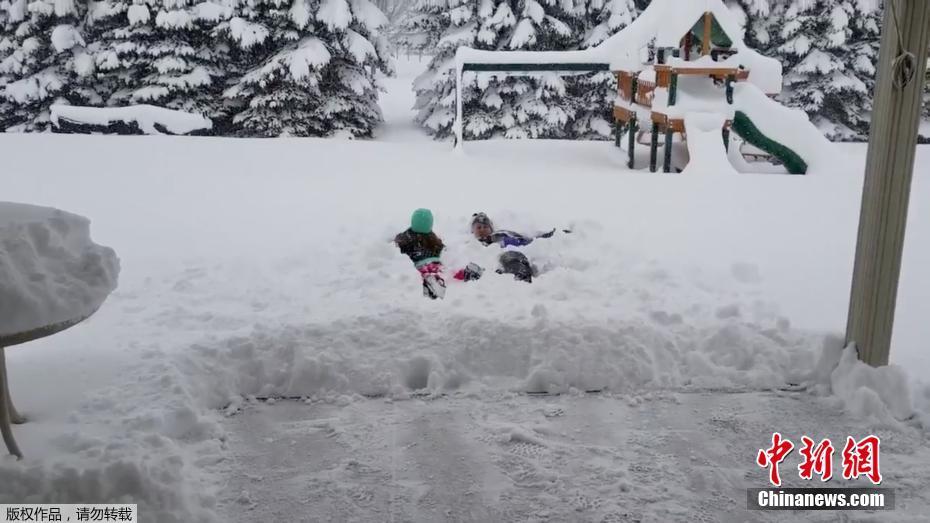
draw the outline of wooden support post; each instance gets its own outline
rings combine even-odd
[[[672,72],[671,74],[669,90],[668,105],[671,106],[675,105],[677,97],[678,77],[679,76],[677,72]]]
[[[689,30],[687,34],[685,35],[684,40],[684,58],[686,61],[690,61],[691,48],[693,44],[691,31]]]
[[[673,132],[671,126],[667,124],[665,131],[665,136],[663,172],[667,173],[671,173],[671,164],[672,150]]]
[[[652,124],[650,148],[650,172],[656,172],[657,168],[657,150],[658,146],[659,124],[653,120]]]
[[[615,147],[620,148],[621,144],[622,132],[625,123],[615,119],[614,125],[615,143]]]
[[[11,454],[22,460],[23,455],[16,442],[12,432],[11,423],[13,415],[12,408],[12,402],[9,396],[8,378],[6,373],[5,352],[5,348],[0,346],[0,432],[10,454]]]
[[[880,51],[870,133],[846,336],[846,341],[856,345],[860,359],[873,367],[888,364],[900,271],[922,96],[930,36],[930,1],[885,1]],[[911,53],[911,77],[908,82],[895,65],[896,60],[906,60],[903,53]]]
[[[463,100],[462,100],[464,88],[462,84],[464,72],[457,68],[456,71],[456,99],[456,114],[453,131],[454,135],[454,148],[461,147],[463,146],[464,134],[463,130],[464,124],[463,118],[464,118]]]
[[[665,64],[666,62],[666,48],[661,47],[657,49],[657,64]]]
[[[656,76],[655,79],[655,83],[656,87],[667,88],[670,86],[671,76],[671,67],[666,65],[661,65],[654,68]]]
[[[704,21],[702,45],[702,56],[706,56],[710,54],[711,48],[712,26],[712,12],[705,12],[703,21]]]
[[[635,169],[634,155],[634,151],[636,139],[636,133],[638,132],[637,119],[635,111],[631,116],[628,126],[628,169]]]
[[[733,101],[734,89],[734,83],[736,79],[735,75],[727,75],[725,81],[725,91],[727,103],[732,105]]]
[[[724,145],[725,150],[728,151],[729,149],[730,133],[730,129],[726,124],[722,129],[722,137]]]

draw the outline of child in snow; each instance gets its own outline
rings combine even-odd
[[[528,245],[538,238],[551,238],[556,232],[555,228],[547,232],[538,234],[532,237],[508,230],[495,230],[493,223],[487,215],[483,212],[473,213],[471,227],[473,235],[483,244],[487,246],[495,243],[503,247],[513,246],[518,247]],[[564,232],[571,232],[565,229]]]
[[[492,221],[484,212],[473,213],[471,226],[472,232],[476,239],[486,246],[497,244],[501,247],[520,247],[528,245],[538,238],[550,238],[555,234],[556,229],[533,236],[529,236],[507,230],[495,230]],[[538,269],[529,262],[528,258],[523,253],[509,250],[499,256],[500,267],[495,271],[501,274],[513,274],[515,279],[531,283],[534,276],[538,275]],[[563,232],[571,232],[567,230]]]
[[[432,299],[443,298],[445,291],[445,281],[442,276],[443,268],[440,256],[445,246],[442,241],[432,230],[433,222],[433,216],[430,210],[421,208],[414,211],[409,228],[396,236],[394,240],[401,252],[409,257],[423,278],[423,289],[424,295]],[[454,278],[460,280],[467,281],[479,279],[484,269],[470,262],[466,267],[456,272]]]

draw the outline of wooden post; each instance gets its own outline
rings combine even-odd
[[[672,172],[671,171],[672,141],[673,141],[673,131],[670,124],[666,124],[665,135],[663,172],[668,173]]]
[[[463,126],[464,128],[463,113],[463,100],[462,100],[464,88],[462,84],[464,72],[462,68],[456,67],[456,99],[456,114],[453,131],[454,133],[454,147],[458,148],[463,146],[464,137]]]
[[[12,408],[12,403],[9,395],[5,359],[5,348],[0,346],[0,432],[9,452],[21,460],[23,455],[16,442],[12,432],[11,423],[13,415]]]
[[[677,72],[672,72],[670,80],[668,100],[668,105],[671,106],[675,105],[677,98],[678,76],[679,76]]]
[[[722,129],[722,137],[724,145],[725,150],[728,151],[729,147],[730,129],[728,124],[725,124]]]
[[[656,75],[655,83],[656,87],[661,87],[665,88],[669,87],[671,79],[671,67],[667,65],[660,65],[654,67]]]
[[[846,336],[846,342],[857,346],[859,359],[874,367],[888,364],[914,160],[923,86],[930,35],[930,1],[885,1],[877,77],[863,192]],[[913,53],[913,75],[908,83],[903,82],[893,62],[905,52]]]
[[[725,92],[727,103],[732,105],[733,101],[734,87],[733,85],[736,80],[735,75],[727,75],[725,81]]]
[[[616,118],[614,123],[615,141],[615,147],[620,148],[621,144],[622,133],[623,131],[624,123],[617,119]]]
[[[704,21],[702,45],[702,56],[709,55],[711,50],[712,20],[712,12],[705,12],[704,17]]]
[[[692,34],[690,29],[686,35],[685,34],[684,41],[684,58],[686,61],[690,61],[690,56],[692,44]]]
[[[657,149],[658,145],[659,125],[657,122],[653,121],[652,126],[650,148],[650,172],[656,172],[657,168]]]
[[[635,165],[634,158],[634,151],[636,139],[637,127],[637,115],[634,111],[631,115],[628,127],[628,169],[634,169]]]

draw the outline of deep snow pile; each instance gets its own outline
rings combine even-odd
[[[0,306],[0,336],[24,332],[53,324],[84,318],[93,313],[116,287],[119,270],[119,261],[112,249],[95,244],[90,237],[90,222],[87,218],[55,209],[0,201]]]
[[[8,355],[13,396],[33,422],[14,429],[28,459],[23,464],[0,458],[0,502],[29,498],[63,501],[138,499],[149,521],[210,521],[226,478],[204,472],[228,457],[220,407],[250,394],[305,394],[336,406],[364,402],[361,393],[403,397],[416,390],[446,394],[451,403],[465,394],[481,402],[523,390],[567,390],[607,386],[603,401],[619,401],[639,393],[669,394],[676,390],[765,389],[796,381],[851,411],[894,417],[902,397],[886,384],[901,374],[875,379],[851,364],[838,374],[808,375],[845,321],[861,183],[858,173],[827,172],[808,177],[697,174],[685,176],[625,171],[625,154],[603,143],[503,142],[468,143],[460,155],[441,142],[408,143],[412,136],[393,129],[381,141],[307,140],[237,140],[159,137],[108,138],[54,135],[5,135],[0,142],[5,163],[0,180],[5,196],[74,210],[94,218],[94,236],[121,253],[120,287],[88,323]],[[923,339],[930,280],[923,276],[927,263],[928,185],[917,168],[893,360],[907,369],[909,380],[927,373]],[[437,231],[449,247],[444,259],[452,269],[472,260],[488,269],[478,282],[450,283],[445,301],[424,300],[416,271],[389,241],[408,224],[411,209],[433,207]],[[475,211],[486,211],[499,227],[528,232],[556,227],[573,229],[524,249],[543,273],[530,285],[493,273],[500,248],[479,246],[468,234],[468,220]],[[926,410],[927,388],[913,388],[913,403]],[[843,149],[862,163],[865,149]],[[106,154],[120,161],[100,164]]]
[[[212,121],[205,116],[145,104],[114,108],[104,108],[63,105],[52,105],[50,120],[57,128],[61,125],[60,120],[83,125],[107,126],[113,123],[135,124],[144,134],[163,134],[159,127],[172,134],[187,134],[194,131],[211,129],[213,125]]]
[[[479,282],[450,282],[445,302],[430,302],[420,299],[418,277],[410,264],[382,235],[357,247],[337,239],[325,241],[317,256],[327,259],[354,252],[349,258],[366,260],[359,269],[345,268],[346,274],[359,273],[360,278],[317,279],[329,311],[352,310],[350,314],[313,309],[306,319],[274,325],[255,324],[245,335],[196,344],[181,355],[177,363],[196,393],[208,406],[221,407],[241,396],[337,396],[346,394],[404,396],[414,391],[433,393],[479,393],[489,391],[533,391],[606,390],[617,392],[662,388],[776,388],[800,380],[817,359],[821,337],[793,329],[774,304],[741,295],[752,292],[760,277],[754,264],[735,264],[722,274],[701,273],[701,283],[669,266],[647,262],[615,245],[600,223],[584,221],[572,224],[575,232],[537,241],[523,250],[540,267],[541,275],[530,285],[493,272],[502,249],[482,246],[461,230],[442,235],[449,246],[445,260],[452,269],[473,260],[488,270]],[[454,222],[467,224],[468,214],[440,219],[444,230],[455,231]],[[746,291],[721,296],[714,283],[721,287],[743,286]],[[197,285],[204,290],[219,284],[206,274]],[[298,269],[310,281],[310,268]],[[502,210],[498,217],[516,219]]]

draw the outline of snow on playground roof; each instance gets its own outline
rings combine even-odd
[[[462,47],[458,49],[456,56],[457,70],[461,71],[464,63],[525,64],[570,63],[609,63],[611,69],[639,70],[644,67],[639,52],[655,39],[657,47],[678,47],[681,37],[688,32],[705,12],[711,12],[738,52],[734,57],[727,61],[728,65],[742,65],[750,70],[749,82],[771,95],[781,91],[782,75],[780,61],[760,55],[743,42],[741,29],[733,15],[721,0],[654,0],[647,9],[628,26],[595,47],[586,50],[537,52],[527,51],[485,51]]]
[[[679,47],[681,38],[689,32],[695,24],[699,22],[705,12],[711,12],[723,30],[731,40],[735,42],[742,39],[742,32],[740,27],[721,0],[665,0],[665,9],[656,28],[656,46],[661,47]]]

